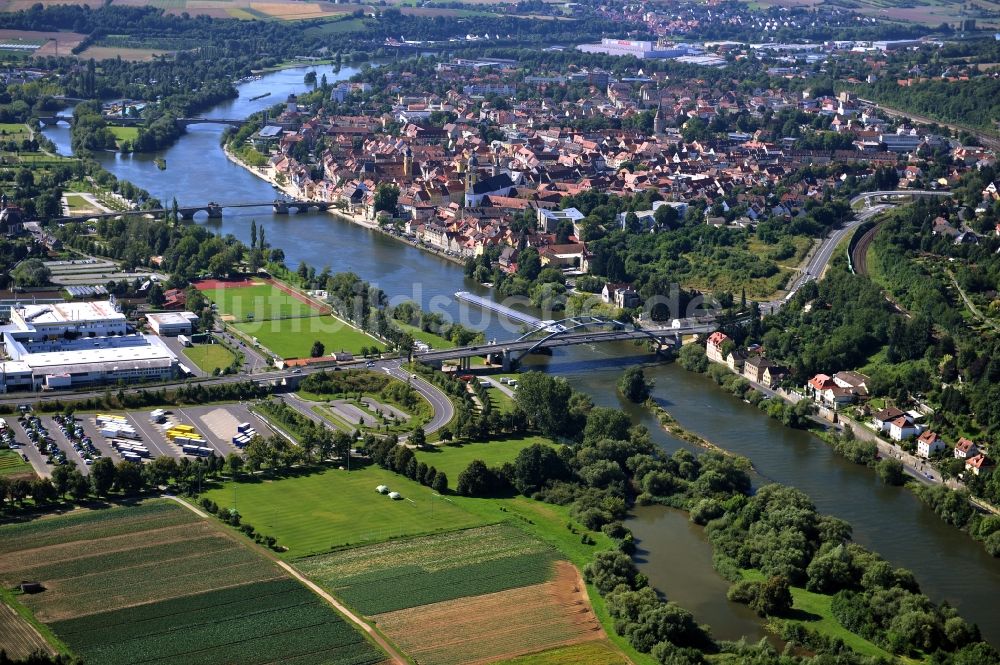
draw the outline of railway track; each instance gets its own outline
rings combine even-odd
[[[851,260],[855,273],[861,275],[868,275],[867,260],[867,253],[876,233],[881,226],[881,221],[865,232],[853,249]]]

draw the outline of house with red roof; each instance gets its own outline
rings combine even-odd
[[[710,361],[726,364],[726,357],[722,350],[723,345],[731,339],[726,334],[720,331],[716,331],[709,336],[706,345],[706,355]]]
[[[978,446],[972,441],[964,437],[961,437],[955,447],[953,453],[955,458],[960,459],[968,459],[980,453]]]
[[[924,458],[930,458],[935,452],[942,451],[947,447],[944,442],[934,431],[928,430],[920,434],[917,439],[917,455]]]
[[[967,459],[965,465],[966,471],[978,476],[984,470],[993,465],[992,462],[985,454],[980,453]]]

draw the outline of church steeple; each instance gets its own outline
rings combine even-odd
[[[411,147],[407,146],[404,152],[403,161],[403,173],[406,178],[412,177],[413,171],[413,153]]]
[[[658,104],[656,113],[654,117],[654,134],[657,136],[661,136],[665,134],[666,126],[666,120],[662,110],[662,100]]]
[[[473,189],[478,180],[478,172],[479,162],[475,152],[473,152],[468,159],[465,175],[465,205],[468,206],[472,205]]]

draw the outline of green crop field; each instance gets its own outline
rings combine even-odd
[[[392,538],[450,530],[484,524],[482,520],[423,486],[399,475],[376,467],[352,471],[332,470],[268,482],[248,483],[227,483],[202,495],[222,506],[237,506],[245,521],[255,526],[258,532],[275,537],[279,544],[289,548],[284,557],[295,558],[325,552],[337,547],[384,541]],[[383,484],[401,493],[404,499],[395,501],[375,491],[376,486]]]
[[[154,653],[156,663],[186,665],[211,664],[237,661],[241,663],[302,662],[353,665],[375,664],[383,660],[385,656],[313,594],[296,581],[281,579],[243,585],[54,623],[53,627],[57,634],[88,662],[110,665],[126,665],[146,661]]]
[[[235,324],[236,328],[248,336],[257,338],[258,342],[282,358],[309,358],[314,341],[323,342],[326,356],[343,350],[358,355],[363,347],[383,349],[382,345],[369,336],[331,316],[312,316],[305,318],[292,318],[255,321]]]
[[[19,596],[18,600],[86,662],[116,665],[150,662],[183,665],[221,665],[225,663],[327,663],[331,665],[366,665],[384,661],[384,655],[315,595],[288,577],[271,561],[240,540],[236,532],[198,516],[173,502],[157,499],[134,506],[75,511],[65,515],[0,526],[0,585],[10,588],[22,580],[37,580],[45,586],[44,593]]]
[[[25,462],[19,453],[14,450],[4,449],[0,451],[0,476],[31,474],[33,473],[33,468],[29,463]]]
[[[433,449],[416,452],[417,459],[446,473],[452,483],[457,482],[458,475],[474,460],[481,460],[489,466],[499,466],[506,462],[512,462],[521,450],[537,443],[553,445],[551,441],[539,436],[525,436],[521,438],[512,438],[483,443],[470,443],[459,446],[447,445],[440,445]]]
[[[234,354],[221,344],[201,344],[184,349],[184,354],[203,371],[210,374],[217,369],[222,370],[230,366],[234,359]]]
[[[318,312],[316,308],[267,283],[261,283],[250,286],[211,289],[203,290],[204,295],[217,304],[219,313],[224,316],[232,316],[235,322],[258,321],[296,317],[314,317]]]
[[[372,615],[469,596],[475,596],[544,582],[550,578],[554,561],[560,558],[554,549],[513,526],[502,524],[340,551],[306,559],[297,564],[302,571],[367,615]]]

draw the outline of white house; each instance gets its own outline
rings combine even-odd
[[[906,415],[902,411],[894,407],[888,407],[875,413],[872,419],[872,423],[878,431],[884,433],[888,432],[891,422],[901,416]]]
[[[901,441],[910,439],[919,434],[920,429],[906,414],[891,421],[888,432],[890,438],[896,441]]]
[[[990,460],[983,454],[981,453],[967,459],[965,465],[966,471],[978,476],[982,470],[990,466]]]
[[[980,452],[977,445],[969,439],[963,437],[960,438],[953,451],[955,458],[962,459],[970,458],[976,456]]]
[[[917,455],[924,458],[928,458],[938,451],[943,451],[946,447],[944,441],[934,432],[927,430],[919,435],[917,439]]]
[[[710,335],[706,344],[706,354],[709,360],[720,363],[726,363],[726,358],[722,351],[723,344],[730,339],[724,332],[718,331]]]

